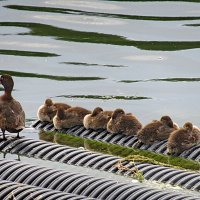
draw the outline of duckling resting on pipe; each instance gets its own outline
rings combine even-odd
[[[122,133],[126,135],[136,135],[138,131],[142,128],[142,125],[136,117],[130,113],[126,114],[125,113],[123,109],[117,109],[113,112],[112,116],[107,125],[107,131],[113,134],[120,133]]]
[[[80,107],[71,107],[70,109],[64,110],[60,108],[58,109],[56,114],[53,119],[53,123],[56,129],[69,128],[79,125],[83,125],[83,120],[86,115],[91,113],[92,112],[84,108]]]
[[[83,123],[85,128],[88,129],[98,130],[99,129],[106,129],[108,121],[109,121],[113,112],[111,111],[103,111],[103,109],[99,107],[96,107],[91,114],[86,115],[84,118]]]
[[[200,130],[191,123],[190,122],[186,122],[182,128],[171,133],[167,143],[167,154],[170,155],[177,155],[199,143],[200,134]]]
[[[65,110],[66,110],[71,107],[70,105],[63,103],[54,103],[50,98],[46,99],[44,104],[39,107],[37,114],[39,120],[45,122],[45,121],[47,122],[51,122],[53,121],[53,117],[55,116],[57,111],[59,108]]]
[[[168,139],[168,138],[173,131],[178,129],[179,128],[177,124],[173,122],[171,118],[168,116],[162,116],[160,120],[154,120],[150,123],[143,127],[142,130],[139,131],[137,135],[138,139],[138,144],[137,142],[136,146],[140,144],[140,143],[147,144],[152,144],[157,141],[160,141]]]

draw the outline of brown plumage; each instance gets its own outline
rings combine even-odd
[[[84,118],[83,123],[85,128],[87,129],[91,129],[95,130],[100,129],[106,129],[108,121],[109,121],[111,117],[113,112],[111,111],[103,111],[103,109],[99,107],[96,107],[91,114],[86,115]]]
[[[189,122],[188,122],[184,124],[183,128],[179,128],[181,129],[175,131],[171,133],[167,143],[167,150],[168,154],[179,154],[184,151],[190,148],[196,144],[197,143],[197,139],[193,134],[193,124]]]
[[[53,117],[55,116],[58,109],[62,109],[65,110],[71,107],[67,104],[63,103],[55,103],[50,99],[46,99],[44,105],[41,105],[38,110],[37,115],[39,120],[44,121],[51,122],[53,121]]]
[[[197,143],[198,145],[200,142],[200,130],[197,126],[193,125],[193,129],[192,134],[195,139],[195,140]]]
[[[53,121],[55,128],[59,129],[66,128],[70,128],[74,126],[81,125],[83,125],[83,120],[85,116],[86,115],[91,113],[92,112],[88,110],[81,107],[72,107],[66,110],[60,109],[58,109],[56,114],[54,118],[53,117]]]
[[[2,131],[3,135],[3,140],[5,140],[5,131],[7,131],[11,133],[17,133],[17,138],[19,138],[19,132],[23,130],[25,127],[25,113],[22,108],[21,104],[12,97],[12,93],[11,95],[14,86],[14,82],[11,76],[9,75],[2,75],[0,78],[0,84],[2,84],[4,88],[4,93],[1,97],[0,95],[0,127]]]
[[[130,114],[125,114],[125,112],[121,109],[117,109],[113,112],[112,116],[107,125],[107,131],[114,134],[118,133],[122,133],[126,135],[136,135],[138,131],[142,128],[142,125],[136,117],[129,113]]]
[[[162,116],[160,120],[154,120],[150,123],[143,127],[142,130],[139,131],[137,135],[138,139],[138,142],[141,142],[145,144],[151,144],[157,141],[161,141],[169,138],[170,133],[179,128],[175,123],[173,123],[172,119],[168,116]]]

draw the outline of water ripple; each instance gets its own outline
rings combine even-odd
[[[165,51],[173,51],[191,49],[200,48],[200,41],[165,41],[139,41],[129,40],[123,37],[115,35],[91,32],[86,32],[73,30],[69,29],[59,28],[54,26],[43,24],[38,23],[20,22],[0,22],[0,26],[11,26],[29,28],[31,29],[31,31],[27,33],[23,34],[17,34],[20,35],[28,35],[45,36],[54,37],[58,40],[63,40],[67,41],[80,42],[95,43],[115,45],[128,46],[133,46],[140,49],[144,50]]]
[[[42,52],[25,51],[14,50],[10,50],[0,49],[0,54],[7,55],[22,56],[37,57],[51,57],[60,56],[60,55],[52,53]]]
[[[59,96],[55,96],[58,97],[73,98],[78,98],[91,99],[95,99],[110,100],[114,100],[112,99],[119,100],[139,100],[152,99],[151,97],[135,96],[123,96],[107,95],[102,96],[100,95],[61,95]]]
[[[134,15],[116,14],[102,13],[96,12],[92,12],[79,10],[67,9],[62,8],[44,7],[31,6],[15,5],[6,5],[8,6],[4,6],[4,7],[12,9],[27,11],[46,12],[57,13],[66,14],[81,15],[90,16],[94,16],[114,18],[126,19],[141,20],[160,21],[176,21],[195,20],[199,20],[200,18],[200,16],[188,16],[180,17],[182,16],[177,17],[157,16],[148,16]]]
[[[37,78],[50,79],[50,80],[65,81],[85,81],[102,80],[106,78],[94,77],[80,77],[64,76],[47,75],[45,74],[30,73],[24,72],[12,71],[4,70],[0,70],[0,74],[8,74],[12,76],[19,77]]]

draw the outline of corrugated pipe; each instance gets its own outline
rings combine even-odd
[[[0,180],[0,199],[3,200],[37,200],[35,199],[42,200],[85,200],[90,199],[92,200],[94,198],[89,198],[82,196],[77,195],[63,192],[47,189],[42,188],[23,184],[19,184],[19,183],[2,180]]]
[[[69,164],[78,166],[82,166],[114,173],[117,174],[132,176],[132,171],[136,168],[143,173],[144,178],[150,180],[155,180],[161,182],[168,183],[174,185],[178,185],[184,188],[199,191],[200,189],[200,174],[171,168],[162,166],[145,163],[141,163],[137,162],[135,163],[127,161],[122,162],[122,165],[126,168],[131,170],[121,170],[115,165],[121,160],[119,157],[97,153],[92,152],[75,148],[69,147],[47,142],[35,140],[33,139],[24,138],[19,140],[10,139],[0,142],[0,150],[4,152],[8,152],[20,154],[52,161],[56,161]]]
[[[112,180],[101,178],[94,178],[94,177],[82,174],[50,169],[45,167],[36,166],[28,164],[21,163],[17,161],[0,160],[0,179],[5,180],[26,184],[58,191],[66,192],[93,198],[107,200],[134,200],[138,199],[143,200],[170,200],[196,200],[200,198],[189,195],[185,195],[174,191],[173,192],[168,190],[164,191],[143,186],[142,184],[132,184],[118,183]]]
[[[138,140],[136,136],[127,136],[123,134],[111,134],[109,133],[105,130],[95,131],[91,130],[87,130],[82,126],[78,126],[68,129],[64,129],[57,131],[54,127],[52,123],[44,122],[42,122],[38,120],[32,126],[37,129],[46,131],[51,132],[58,132],[70,134],[78,137],[91,139],[119,145],[127,147],[135,147]],[[167,154],[166,142],[167,144],[166,140],[164,141],[158,142],[151,145],[146,145],[142,144],[136,147],[144,150],[154,151],[153,152],[164,154]],[[188,150],[186,151],[185,151],[179,155],[181,157],[198,161],[200,161],[200,145],[197,145]]]

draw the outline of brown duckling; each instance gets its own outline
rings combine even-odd
[[[169,138],[170,133],[179,128],[177,124],[173,123],[172,119],[168,116],[162,116],[160,120],[153,120],[153,121],[142,128],[143,129],[139,131],[137,135],[138,139],[138,143],[141,143],[139,142],[146,144],[152,144],[157,141],[161,141]]]
[[[167,143],[167,154],[179,154],[195,145],[197,143],[197,139],[194,135],[193,130],[193,124],[189,122],[188,122],[184,124],[183,128],[179,128],[181,129],[175,131],[171,133]]]
[[[19,132],[23,130],[25,127],[25,113],[22,108],[21,104],[12,97],[12,93],[11,95],[14,86],[14,82],[11,76],[9,75],[2,75],[0,78],[0,84],[2,84],[4,88],[4,93],[1,97],[0,95],[0,127],[2,131],[3,135],[3,140],[6,140],[5,133],[5,131],[7,131],[11,133],[17,133],[17,138],[19,138]]]
[[[63,103],[54,103],[51,99],[47,98],[49,99],[46,99],[44,105],[41,105],[38,110],[37,115],[39,120],[42,121],[51,122],[53,121],[53,117],[56,115],[57,109],[60,109],[58,108],[65,110],[71,107],[67,104]]]
[[[192,134],[194,138],[195,136],[195,140],[197,143],[198,145],[200,142],[200,130],[197,126],[193,125],[193,129]]]
[[[113,113],[111,118],[107,124],[107,131],[114,134],[118,133],[122,133],[126,135],[136,135],[138,131],[142,128],[142,125],[137,118],[130,113],[126,114],[125,113],[123,109],[116,109]]]
[[[106,129],[108,121],[109,121],[111,117],[113,112],[111,111],[103,111],[103,109],[99,107],[96,107],[91,114],[86,115],[84,118],[83,123],[85,128],[87,129],[91,129],[95,130],[100,129]]]
[[[58,109],[56,114],[54,118],[53,119],[53,123],[56,129],[69,128],[79,125],[83,125],[83,120],[86,115],[91,113],[92,112],[88,110],[81,107],[72,107],[66,110],[60,109],[60,108]]]

